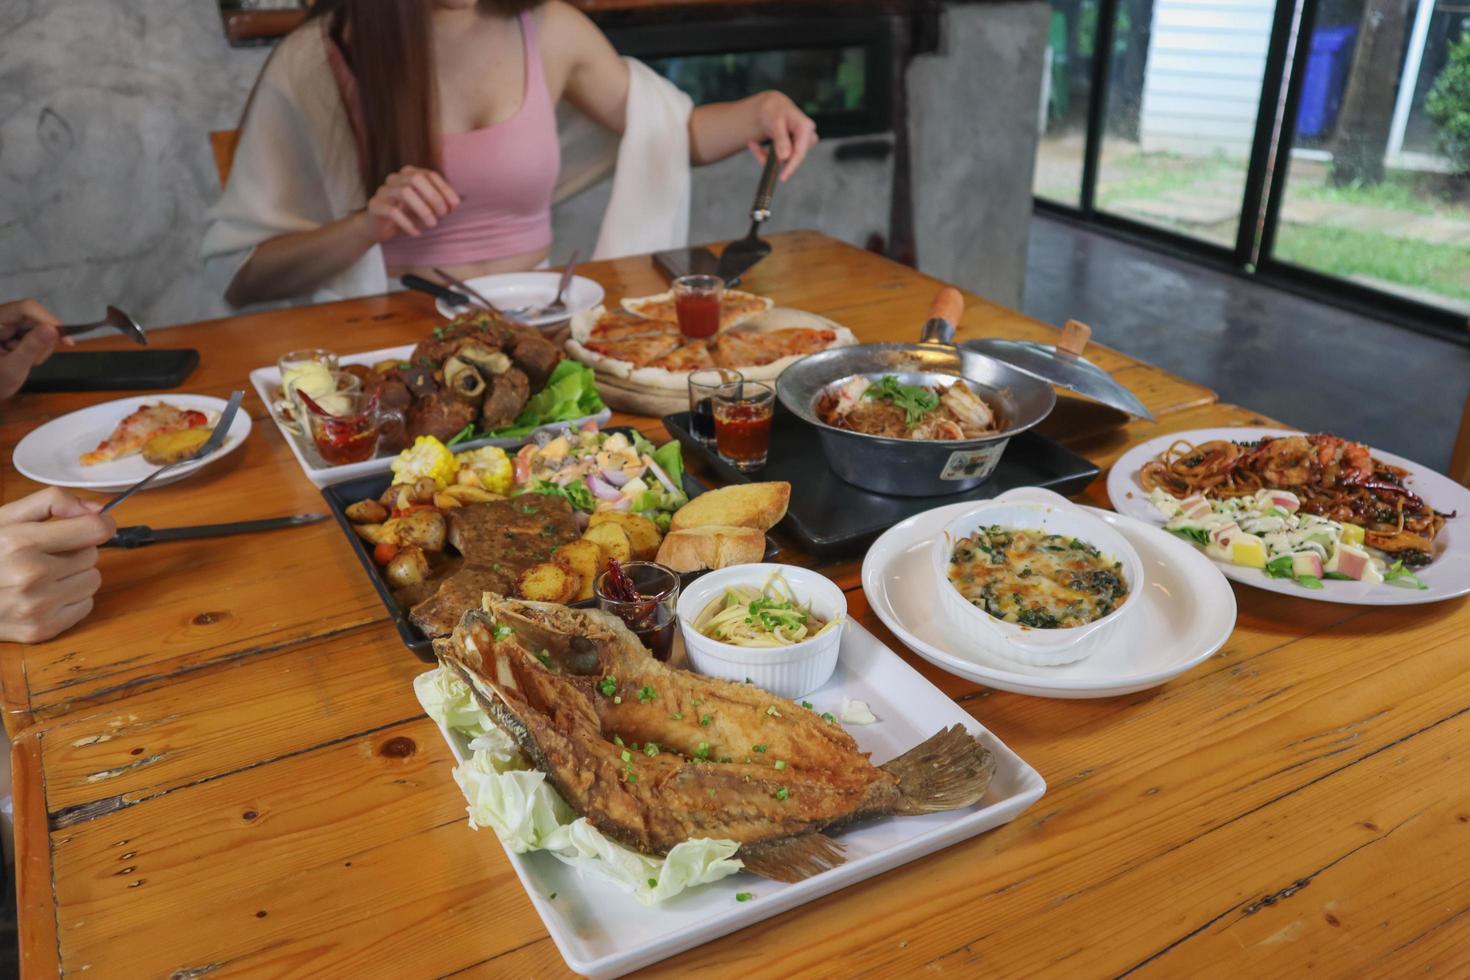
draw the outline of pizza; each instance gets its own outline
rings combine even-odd
[[[681,337],[677,334],[654,333],[611,340],[589,340],[586,346],[588,350],[639,367],[648,365],[662,358],[681,346]]]
[[[203,412],[191,409],[182,409],[161,401],[155,404],[144,404],[120,421],[111,433],[99,443],[95,450],[81,454],[80,461],[85,467],[112,461],[138,453],[148,441],[159,435],[207,426],[209,417]]]
[[[743,317],[752,309],[757,312],[734,327],[723,324],[715,336],[704,340],[683,337],[672,318],[672,298],[666,295],[623,300],[623,310],[597,309],[573,316],[566,349],[573,358],[592,367],[604,380],[624,382],[626,387],[670,394],[686,392],[690,372],[719,366],[739,370],[748,381],[773,381],[787,365],[804,356],[858,342],[849,330],[823,317],[797,310],[772,308],[768,298],[727,290],[725,297],[735,296],[738,302],[724,313]]]
[[[619,310],[605,312],[598,319],[590,332],[589,339],[596,341],[606,341],[653,334],[679,334],[677,323],[672,320],[661,320],[644,317],[628,311]]]
[[[744,322],[770,309],[774,303],[771,299],[747,292],[726,289],[722,292],[720,325],[719,329],[724,330]],[[651,320],[677,323],[677,313],[673,291],[668,291],[657,295],[634,298],[623,298],[622,305],[624,310]]]
[[[652,362],[650,366],[674,372],[691,372],[711,368],[718,366],[711,354],[708,342],[703,340],[695,340],[686,343],[656,361]]]

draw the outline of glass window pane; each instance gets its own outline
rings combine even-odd
[[[1470,168],[1470,6],[1428,0],[1397,4],[1373,0],[1337,0],[1324,6],[1312,36],[1289,172],[1274,245],[1274,258],[1434,305],[1470,312],[1470,182],[1463,172]]]
[[[1082,175],[1096,30],[1097,0],[1052,0],[1049,44],[1043,84],[1041,134],[1033,184],[1035,196],[1075,206],[1080,205]]]
[[[1097,208],[1226,246],[1235,244],[1275,7],[1273,0],[1120,0],[1115,30],[1107,117],[1097,185]]]

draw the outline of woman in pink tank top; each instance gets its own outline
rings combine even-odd
[[[316,228],[279,235],[257,245],[230,285],[226,299],[236,305],[301,295],[341,272],[379,244],[390,276],[442,267],[459,278],[533,268],[546,261],[551,243],[550,203],[561,163],[554,108],[562,98],[616,134],[623,132],[630,69],[595,25],[571,4],[555,0],[318,0],[303,30],[326,30],[326,55],[357,144],[365,209]],[[691,160],[696,165],[720,160],[769,137],[783,163],[782,179],[794,172],[816,140],[815,126],[786,96],[770,90],[739,101],[696,107],[689,120]]]

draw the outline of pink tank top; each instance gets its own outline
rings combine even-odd
[[[391,267],[451,266],[495,259],[545,249],[551,244],[551,200],[561,162],[554,110],[546,85],[532,15],[524,11],[519,18],[523,41],[525,74],[522,103],[512,117],[486,128],[442,135],[440,142],[441,173],[461,197],[460,206],[418,237],[400,234],[382,245],[386,263]]]

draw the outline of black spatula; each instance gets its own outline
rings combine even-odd
[[[763,145],[768,155],[751,210],[751,225],[746,236],[727,245],[719,259],[716,273],[730,286],[736,285],[742,275],[772,251],[772,246],[758,237],[759,226],[771,216],[770,208],[779,163],[771,143],[768,139]]]

